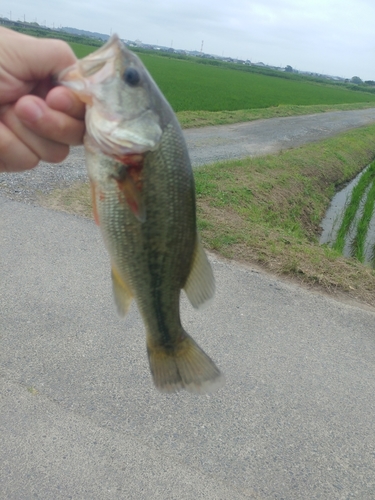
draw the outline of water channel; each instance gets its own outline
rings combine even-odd
[[[369,167],[369,165],[343,189],[334,196],[323,220],[321,223],[322,231],[320,239],[320,244],[327,244],[331,247],[335,242],[347,207],[350,204],[353,190]],[[346,257],[353,257],[353,242],[357,232],[357,227],[362,215],[367,196],[373,181],[371,178],[371,181],[365,190],[354,218],[345,237],[345,243],[342,254]],[[373,210],[365,240],[364,262],[374,267],[375,235],[375,214]]]

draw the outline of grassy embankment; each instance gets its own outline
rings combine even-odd
[[[375,305],[375,272],[354,259],[346,259],[333,249],[318,244],[321,220],[337,187],[353,178],[363,167],[375,158],[375,125],[346,133],[315,144],[311,144],[275,155],[206,166],[196,172],[199,226],[205,244],[210,249],[218,252],[226,257],[250,263],[257,263],[276,273],[292,276],[305,283],[318,285],[329,291],[345,291],[359,300]]]

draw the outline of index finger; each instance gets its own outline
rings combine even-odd
[[[76,58],[72,50],[67,43],[60,40],[46,39],[39,39],[15,32],[4,28],[0,28],[0,38],[2,42],[0,46],[0,57],[1,65],[11,74],[16,78],[23,81],[38,80],[57,74],[63,69],[75,62]]]

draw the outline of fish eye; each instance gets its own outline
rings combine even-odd
[[[135,86],[139,83],[140,79],[140,77],[139,73],[136,68],[130,67],[125,70],[123,77],[124,81],[131,86]]]

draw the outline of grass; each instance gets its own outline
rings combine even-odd
[[[68,42],[71,47],[73,50],[77,58],[81,59],[81,58],[85,57],[94,51],[98,49],[99,48],[95,46],[91,46],[79,43],[73,42]]]
[[[347,235],[351,225],[353,223],[362,199],[369,184],[373,179],[375,175],[375,162],[372,162],[368,169],[366,171],[361,177],[357,185],[353,189],[350,201],[347,207],[346,207],[341,225],[338,231],[336,239],[333,245],[333,248],[342,254],[344,248]],[[362,225],[362,231],[363,229],[363,223]]]
[[[249,263],[256,263],[273,272],[291,276],[307,284],[317,284],[328,291],[345,291],[355,298],[375,306],[375,272],[353,259],[346,259],[333,249],[318,244],[318,237],[321,231],[320,223],[335,190],[343,183],[347,182],[375,157],[375,126],[356,130],[322,142],[305,146],[276,155],[217,164],[203,167],[196,172],[197,197],[199,225],[203,241],[208,248],[226,257]]]
[[[364,262],[365,256],[365,245],[366,237],[368,232],[369,226],[373,213],[374,209],[375,197],[375,179],[372,179],[372,184],[369,190],[364,206],[362,215],[358,223],[356,235],[352,245],[353,251],[353,256],[361,262]]]
[[[375,271],[353,259],[344,258],[334,249],[319,245],[320,223],[335,191],[354,177],[375,158],[375,125],[351,131],[329,139],[273,155],[208,165],[195,170],[197,202],[198,225],[205,247],[227,258],[251,264],[257,264],[274,273],[292,277],[305,284],[317,286],[331,293],[344,292],[355,299],[375,306]],[[90,215],[89,186],[77,184],[69,189],[56,191],[41,201],[44,205],[75,212],[74,206],[80,207],[80,214]]]
[[[178,120],[183,128],[193,128],[229,124],[279,117],[283,117],[304,115],[335,111],[344,111],[358,109],[364,109],[374,107],[374,103],[361,102],[360,103],[300,106],[294,105],[280,105],[275,107],[256,109],[248,109],[229,111],[219,111],[215,112],[207,111],[181,111],[176,113]]]
[[[40,193],[38,197],[41,204],[55,210],[62,210],[85,217],[92,217],[92,206],[89,187],[88,183],[77,182],[68,188],[60,189],[55,189],[50,195],[44,195]]]
[[[360,102],[375,102],[375,95],[362,92],[356,92],[335,86],[319,84],[307,81],[297,81],[212,66],[199,64],[193,61],[184,61],[166,58],[155,55],[140,54],[141,58],[155,80],[175,111],[230,111],[248,109],[268,108],[283,105],[327,105]]]

